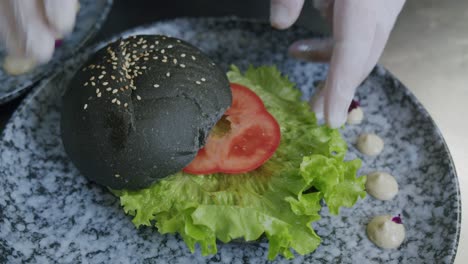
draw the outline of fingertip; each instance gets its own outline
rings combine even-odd
[[[309,102],[311,109],[315,114],[317,119],[319,119],[319,120],[324,118],[324,81],[320,81],[316,88],[315,94],[312,96]]]
[[[310,104],[313,112],[314,112],[317,119],[324,119],[323,103],[319,101],[310,101]]]
[[[9,49],[9,53],[16,56],[33,60],[39,63],[44,63],[50,60],[53,54],[54,48],[54,30],[50,28],[44,16],[43,9],[41,6],[44,3],[41,1],[14,1],[13,10],[14,8],[14,16],[12,21],[15,21],[16,31],[17,36],[14,40],[18,43],[18,48]]]
[[[60,36],[66,35],[72,31],[74,27],[79,5],[77,0],[44,0],[45,8],[45,13],[47,20],[49,24],[57,33]]]
[[[348,101],[342,100],[336,100],[334,99],[331,103],[329,98],[325,103],[325,118],[327,125],[331,128],[338,128],[345,124],[347,116],[349,105]]]
[[[346,116],[342,115],[337,116],[333,115],[326,118],[326,120],[327,124],[330,128],[335,129],[339,128],[344,125],[346,120]]]
[[[330,128],[338,128],[345,124],[347,117],[349,106],[353,98],[355,89],[350,90],[348,86],[338,83],[333,80],[327,79],[325,90],[324,101],[324,110],[325,120],[327,124]]]
[[[26,48],[26,56],[35,59],[38,63],[42,64],[48,62],[52,57],[54,52],[55,40],[53,34],[50,32],[46,32],[30,31],[27,37]]]
[[[291,18],[290,20],[289,10],[282,4],[272,4],[271,6],[270,21],[271,24],[274,28],[279,29],[285,29],[292,25]]]
[[[277,29],[285,29],[291,26],[298,18],[303,5],[304,0],[271,0],[270,11],[270,22],[273,27]]]

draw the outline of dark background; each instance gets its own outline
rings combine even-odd
[[[270,0],[174,0],[168,1],[158,0],[114,0],[114,4],[105,23],[100,31],[91,42],[92,43],[104,40],[118,33],[131,28],[161,20],[165,20],[178,17],[202,17],[235,16],[245,18],[254,18],[269,21]],[[312,29],[318,32],[328,32],[328,29],[316,10],[312,8],[311,1],[304,1],[306,2],[301,15],[297,23]],[[0,132],[2,131],[6,123],[14,111],[26,95],[24,95],[4,105],[0,105]]]

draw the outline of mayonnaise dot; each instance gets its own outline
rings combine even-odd
[[[398,248],[405,239],[405,229],[403,224],[399,224],[392,221],[392,216],[388,215],[381,215],[373,218],[369,223],[366,230],[368,238],[375,244],[380,247],[385,249],[389,249]]]
[[[397,182],[393,176],[387,173],[383,172],[374,172],[367,175],[366,189],[369,194],[377,199],[382,200],[390,200],[394,198],[398,192],[399,188]]]
[[[7,56],[4,61],[3,67],[6,72],[11,75],[18,75],[26,73],[32,70],[36,65],[37,64],[34,59],[29,58],[15,57],[11,56]]]
[[[347,124],[354,125],[360,124],[363,121],[364,115],[363,111],[361,107],[356,107],[348,113],[347,120]]]
[[[377,155],[383,150],[384,144],[383,140],[378,136],[376,134],[368,133],[364,133],[359,136],[357,142],[357,147],[360,152],[366,155],[372,156],[376,156]]]

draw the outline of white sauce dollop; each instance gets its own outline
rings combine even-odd
[[[393,199],[398,192],[399,188],[397,182],[393,176],[387,173],[383,172],[373,172],[367,176],[366,187],[367,192],[371,195],[377,199],[382,200],[389,200]]]
[[[376,156],[377,155],[383,150],[384,144],[383,140],[378,136],[374,134],[366,133],[360,135],[357,141],[357,147],[360,152],[366,155],[372,156]]]
[[[392,216],[388,215],[382,215],[374,217],[367,226],[367,235],[371,241],[379,247],[387,249],[391,249],[399,247],[405,238],[405,229],[403,224],[399,224],[392,221]]]
[[[364,115],[363,111],[361,107],[356,107],[349,112],[347,118],[347,124],[354,125],[360,124],[363,121]]]
[[[6,56],[4,62],[3,67],[6,72],[11,75],[18,75],[23,74],[30,71],[31,70],[36,66],[36,63],[34,59],[28,58],[16,57],[10,56]]]

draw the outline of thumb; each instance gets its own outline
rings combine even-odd
[[[305,0],[271,0],[270,13],[270,22],[272,26],[278,29],[285,29],[289,27],[296,21],[299,16]]]

